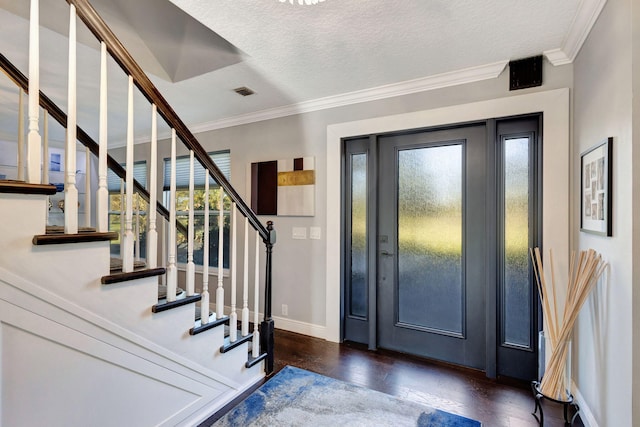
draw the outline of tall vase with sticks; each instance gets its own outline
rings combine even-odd
[[[567,362],[570,357],[572,330],[582,306],[605,269],[607,264],[603,262],[601,256],[594,250],[581,251],[576,255],[575,250],[571,255],[569,276],[566,287],[566,298],[561,318],[556,294],[557,284],[554,273],[552,252],[549,250],[549,260],[550,282],[544,271],[542,258],[539,248],[530,250],[545,320],[545,334],[551,346],[551,355],[541,382],[538,389],[543,395],[555,400],[564,402],[571,400],[570,372],[567,372]]]

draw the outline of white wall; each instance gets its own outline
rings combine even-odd
[[[634,356],[632,360],[633,367],[632,386],[633,393],[632,398],[632,419],[640,419],[640,373],[640,364],[637,359],[640,355],[640,292],[636,291],[633,295],[633,334],[632,339],[633,343],[632,350]],[[632,88],[637,94],[640,89],[640,41],[640,6],[637,1],[631,4],[632,34]],[[632,169],[632,181],[637,184],[633,186],[633,212],[640,213],[640,186],[636,185],[640,182],[640,161],[640,149],[632,149],[633,164],[637,166]],[[633,124],[633,141],[640,141],[640,96],[633,96],[632,112]],[[640,252],[640,217],[637,213],[633,218],[633,251],[636,261]],[[634,261],[632,287],[637,290],[640,285],[640,263]]]
[[[634,388],[631,375],[633,363],[632,327],[633,299],[633,209],[634,191],[632,177],[634,173],[632,141],[632,63],[631,10],[634,0],[609,0],[574,63],[574,193],[573,200],[579,200],[579,169],[580,153],[609,137],[613,137],[613,237],[605,237],[575,232],[576,249],[592,248],[601,253],[610,266],[606,279],[599,284],[581,312],[574,335],[574,379],[579,393],[588,405],[582,409],[588,425],[613,426],[633,426],[631,401]],[[574,209],[575,229],[579,226],[580,206],[576,203]]]

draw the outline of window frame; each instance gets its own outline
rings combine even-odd
[[[148,213],[149,207],[147,201],[141,198],[139,194],[134,192],[134,207],[142,202],[146,208],[139,210],[140,222],[143,232],[140,233],[140,250],[139,259],[146,259],[147,255],[147,247],[146,249],[148,226]],[[122,197],[121,186],[117,190],[113,189],[109,189],[109,184],[113,184],[117,180],[124,181],[115,175],[115,173],[108,169],[107,187],[108,189],[108,227],[109,231],[115,231],[111,229],[111,216],[119,217],[123,211],[112,210],[112,196]],[[146,160],[134,161],[134,179],[140,183],[147,190],[148,174],[148,168]],[[117,253],[113,251],[114,247],[120,248],[120,231],[118,231],[118,238],[110,242],[110,255],[121,257],[119,248]],[[134,222],[133,226],[135,231],[135,208],[134,211]],[[138,168],[142,165],[144,166],[142,171]],[[121,163],[121,166],[125,167],[125,163]],[[121,200],[121,207],[123,204]],[[135,173],[137,170],[138,174]]]
[[[230,252],[232,248],[230,240],[231,232],[231,210],[229,197],[225,193],[223,205],[224,222],[223,231],[225,236],[223,248],[223,277],[230,277]],[[162,203],[169,210],[170,184],[166,182],[170,175],[170,158],[163,158],[163,174]],[[212,190],[222,189],[215,180],[209,175],[210,185],[209,225],[211,233],[213,227],[217,227],[219,212],[217,208],[212,208]],[[226,166],[221,170],[227,179],[230,179],[230,168],[231,160],[230,149],[213,151],[207,153],[215,164],[218,165],[214,156],[225,156]],[[183,173],[189,173],[189,155],[176,156],[177,169]],[[204,169],[197,160],[194,160],[194,182],[199,176],[203,182],[205,175]],[[209,252],[209,275],[218,275],[218,265],[210,263],[213,256],[217,257],[217,250]],[[204,193],[204,182],[194,185],[194,197]],[[188,192],[188,175],[186,184],[176,185],[176,192]],[[187,262],[177,262],[178,255],[176,251],[176,265],[179,271],[186,271]],[[176,220],[181,217],[188,217],[188,209],[180,210],[176,209]],[[199,273],[203,272],[203,264],[199,264],[194,258],[195,271]],[[194,217],[199,215],[204,217],[204,208],[194,210]],[[183,224],[188,228],[188,220]]]

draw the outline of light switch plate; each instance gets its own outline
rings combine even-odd
[[[310,227],[309,232],[309,238],[318,240],[321,239],[321,228],[319,227]]]
[[[293,227],[292,232],[292,238],[295,239],[307,239],[307,232],[306,227]]]

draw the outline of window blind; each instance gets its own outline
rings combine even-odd
[[[147,187],[147,166],[146,161],[139,161],[134,163],[134,179],[140,183],[146,190]],[[121,184],[121,179],[110,169],[108,169],[107,174],[107,186],[109,192],[120,192]],[[124,163],[120,165],[124,167]]]
[[[189,155],[176,157],[176,189],[187,189],[189,186]],[[230,150],[208,153],[213,161],[227,179],[230,180]],[[204,189],[206,172],[203,166],[194,158],[194,188]],[[170,158],[164,158],[164,183],[163,190],[167,192],[170,188],[170,177],[171,169]],[[215,189],[218,185],[214,179],[210,177],[210,186]]]

